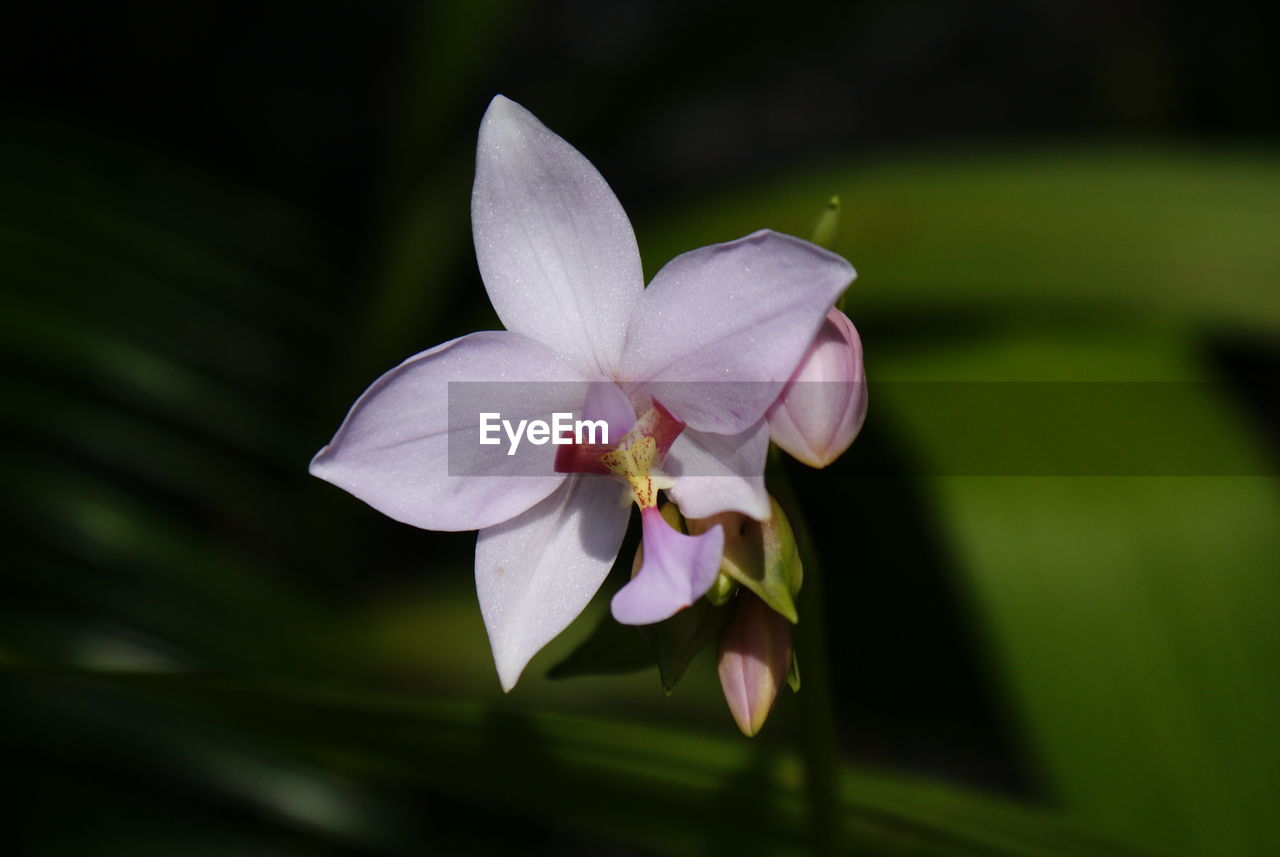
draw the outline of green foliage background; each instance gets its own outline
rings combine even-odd
[[[428,6],[406,17],[404,57],[388,98],[402,107],[368,199],[368,237],[358,241],[272,183],[232,179],[172,146],[50,109],[15,108],[0,148],[0,307],[8,547],[0,599],[0,738],[15,822],[5,834],[17,854],[811,854],[794,698],[785,696],[759,740],[738,737],[703,659],[667,699],[654,672],[552,681],[544,673],[592,630],[600,603],[535,661],[512,696],[499,693],[469,577],[470,536],[407,532],[304,472],[362,386],[404,355],[494,322],[470,261],[467,197],[475,123],[493,89],[508,91],[567,135],[589,127],[590,81],[519,77],[496,63],[530,13],[496,4]],[[951,855],[1261,855],[1280,849],[1277,634],[1280,498],[1275,471],[1274,374],[1280,330],[1280,160],[1271,141],[1189,141],[1173,133],[1137,142],[1004,140],[828,152],[727,183],[661,188],[633,216],[649,272],[681,251],[766,226],[801,234],[833,192],[845,201],[840,248],[862,272],[847,305],[865,340],[872,404],[867,430],[847,459],[822,474],[795,473],[824,561],[841,752],[840,803],[849,853]],[[920,399],[917,381],[1172,382],[1168,410],[1140,420],[1047,420],[1037,411]],[[1228,476],[976,475],[964,469],[975,443],[997,431],[1052,463],[1099,439],[1122,452],[1171,441],[1233,463]],[[925,750],[913,760],[866,739],[888,721]],[[644,105],[647,59],[620,72]],[[977,747],[977,762],[949,766],[938,746]],[[625,133],[643,140],[646,115],[624,111]]]

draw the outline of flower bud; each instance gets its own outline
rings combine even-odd
[[[685,522],[688,533],[697,536],[718,526],[725,533],[720,577],[707,597],[715,604],[725,603],[732,592],[714,592],[725,576],[750,590],[769,607],[794,624],[798,619],[794,600],[802,585],[803,571],[793,531],[781,506],[771,497],[771,517],[762,523],[738,512],[727,512],[700,519],[689,518]]]
[[[793,457],[815,468],[825,467],[841,455],[855,439],[865,419],[867,408],[867,394],[860,337],[849,318],[833,307],[828,313],[825,321],[795,372],[768,415],[771,440]]]
[[[834,251],[841,218],[841,204],[839,196],[832,196],[823,211],[809,229],[806,236],[809,241],[825,249]]]
[[[737,581],[724,571],[722,567],[715,582],[705,596],[710,603],[715,606],[721,606],[725,604],[733,597],[738,587]]]
[[[749,737],[755,735],[763,725],[782,686],[787,681],[791,658],[790,623],[744,587],[735,600],[733,616],[718,642],[718,671],[723,691],[731,713],[740,730]]]

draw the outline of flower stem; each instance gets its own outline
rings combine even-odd
[[[815,853],[824,857],[841,853],[842,834],[838,792],[840,764],[840,752],[836,734],[825,634],[822,572],[818,555],[784,461],[778,449],[771,449],[768,484],[787,516],[797,541],[803,570],[803,584],[798,596],[797,611],[801,620],[793,629],[795,647],[800,665],[802,686],[798,695],[802,722],[801,736],[812,840]]]

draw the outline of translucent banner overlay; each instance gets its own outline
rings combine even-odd
[[[875,434],[876,442],[858,441],[833,468],[867,476],[1278,476],[1276,440],[1248,407],[1249,401],[1279,400],[1280,382],[1250,385],[1247,391],[1219,382],[871,382],[865,435]],[[590,386],[585,383],[454,382],[449,385],[449,473],[456,476],[511,475],[545,476],[554,471],[559,447],[550,436],[557,420],[565,438],[572,437]],[[731,413],[752,414],[760,401],[776,399],[782,385],[737,382],[668,384],[651,391],[653,397],[697,401],[708,414],[718,405]],[[717,462],[713,470],[698,464],[699,456],[680,454],[683,447],[699,438],[688,428],[672,448],[665,470],[685,476],[717,475],[751,469],[750,456]],[[812,382],[802,393],[810,402],[826,402],[832,411],[861,391],[849,383]],[[649,406],[645,391],[627,390],[640,411]],[[481,444],[481,423],[487,424],[488,444]]]

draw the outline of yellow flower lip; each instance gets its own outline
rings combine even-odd
[[[675,485],[674,478],[656,472],[655,467],[661,464],[674,440],[684,430],[684,423],[676,419],[656,400],[652,400],[649,409],[638,418],[634,426],[615,448],[599,455],[598,462],[604,471],[620,477],[628,483],[632,497],[641,510],[656,508],[658,491],[669,489]]]
[[[620,476],[627,481],[631,488],[636,503],[643,509],[656,506],[656,496],[660,486],[655,486],[653,477],[650,472],[657,453],[657,441],[651,436],[642,436],[630,444],[611,451],[601,456],[601,462],[610,471]]]

